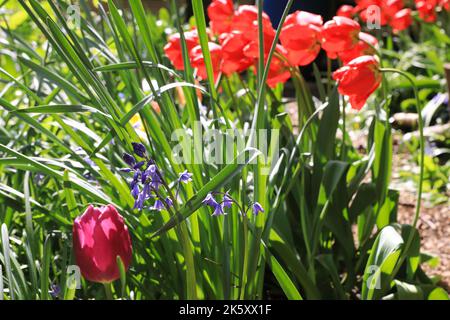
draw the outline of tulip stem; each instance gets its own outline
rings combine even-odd
[[[328,56],[327,59],[327,93],[329,97],[331,90],[331,73],[332,69],[331,60]]]
[[[341,102],[342,100],[342,136],[341,155],[341,160],[345,161],[346,157],[346,147],[345,143],[347,131],[346,128],[346,102],[343,96],[342,96]]]
[[[385,73],[390,72],[399,74],[407,79],[411,84],[413,88],[415,96],[416,101],[416,105],[418,116],[419,136],[420,152],[419,163],[420,169],[418,187],[418,191],[416,203],[415,214],[414,219],[412,225],[415,229],[419,218],[421,203],[423,185],[424,169],[425,147],[425,143],[423,129],[423,123],[421,106],[417,87],[414,78],[409,74],[403,71],[392,68],[381,68],[380,70]],[[414,232],[411,232],[404,247],[404,252],[403,256],[399,260],[399,262],[396,266],[392,275],[396,274],[399,268],[406,257],[406,255],[410,247],[414,236]]]
[[[112,283],[110,282],[106,283],[103,283],[105,290],[105,292],[107,300],[114,300],[112,292]]]

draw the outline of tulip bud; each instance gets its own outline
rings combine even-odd
[[[96,208],[90,205],[83,214],[75,219],[73,227],[73,245],[76,261],[84,278],[90,281],[102,283],[112,282],[120,277],[119,269],[117,263],[117,255],[121,258],[125,268],[128,269],[132,258],[132,246],[130,236],[127,227],[124,223],[123,218],[112,204],[98,208]]]

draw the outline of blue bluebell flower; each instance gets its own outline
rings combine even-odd
[[[160,211],[164,209],[165,207],[163,203],[160,199],[157,199],[154,204],[152,208],[150,209]]]
[[[225,215],[225,213],[223,209],[222,205],[219,204],[214,207],[214,211],[212,215],[215,216]]]
[[[45,176],[43,176],[45,175],[39,172],[37,172],[34,176],[33,180],[36,184],[41,185],[43,181]]]
[[[58,298],[61,292],[61,289],[59,285],[53,284],[52,284],[50,288],[50,295],[54,298]]]
[[[139,193],[133,207],[134,209],[138,209],[140,212],[143,209],[144,205],[144,201],[146,200],[146,196],[144,192],[144,191],[140,193]]]
[[[127,153],[124,153],[122,159],[123,157],[124,162],[130,166],[131,167],[132,167],[136,164],[136,160],[135,157]]]
[[[225,193],[223,197],[222,206],[225,208],[230,208],[232,206],[233,202],[232,198],[227,194],[229,193]]]
[[[147,169],[145,172],[146,178],[146,179],[150,178],[151,180],[150,185],[151,183],[152,188],[158,190],[160,186],[162,183],[161,179],[158,173],[158,169],[155,164],[151,164]]]
[[[137,199],[139,194],[140,193],[139,188],[137,184],[135,184],[131,191],[131,193],[134,199]]]
[[[171,198],[169,197],[168,196],[165,200],[166,203],[168,207],[173,207],[173,202]]]
[[[141,161],[137,163],[133,166],[134,171],[135,170],[140,169],[145,163],[145,161]]]
[[[202,204],[210,206],[214,208],[219,205],[218,204],[217,201],[216,201],[211,193],[208,193],[204,200],[203,199]]]
[[[187,183],[191,181],[192,181],[192,173],[189,173],[186,169],[185,171],[179,174],[179,179],[178,179],[180,182]]]
[[[253,213],[254,215],[258,215],[259,211],[260,212],[264,213],[264,209],[263,208],[258,202],[254,202],[252,206]]]
[[[140,143],[137,143],[133,142],[132,144],[133,150],[135,154],[142,158],[146,158],[146,149],[144,145]]]
[[[133,177],[132,182],[130,184],[130,188],[133,189],[136,184],[137,184],[141,173],[139,172],[141,171],[135,171]]]
[[[89,166],[94,167],[96,166],[95,162],[88,156],[85,156],[83,159]]]

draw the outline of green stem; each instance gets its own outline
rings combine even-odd
[[[114,298],[112,292],[112,283],[110,282],[106,283],[103,283],[105,290],[105,292],[107,300],[114,300]]]
[[[240,300],[244,300],[245,299],[246,287],[247,280],[248,266],[248,223],[246,213],[242,212],[243,218],[243,237],[244,241],[243,248],[243,264],[241,281],[240,290]]]
[[[327,57],[327,94],[329,97],[331,90],[331,59]]]
[[[418,90],[413,77],[407,73],[403,71],[391,68],[382,68],[381,71],[384,72],[390,72],[399,74],[405,77],[411,84],[413,88],[416,101],[416,105],[418,116],[419,135],[420,149],[420,158],[419,162],[420,168],[418,188],[418,192],[416,202],[415,212],[414,219],[412,224],[413,228],[416,228],[420,213],[422,195],[424,171],[425,143],[423,129],[423,121],[421,111],[421,107],[420,100],[418,94]],[[412,242],[414,235],[412,231],[407,240],[403,254],[393,273],[394,276],[402,263],[406,257],[406,254]]]
[[[343,120],[342,127],[342,136],[341,155],[341,160],[345,161],[346,155],[346,147],[345,143],[346,139],[346,132],[347,134],[346,127],[346,103],[344,97],[342,97],[342,122]]]

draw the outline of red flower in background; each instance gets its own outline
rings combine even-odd
[[[241,32],[237,31],[232,31],[234,32],[222,34],[219,39],[222,47],[223,59],[221,70],[224,74],[229,75],[235,72],[242,72],[253,64],[253,59],[247,57],[244,53],[244,49],[249,42],[243,35]]]
[[[351,61],[347,64],[333,73],[333,79],[338,81],[338,90],[340,94],[348,96],[351,104],[352,108],[359,110],[363,107],[369,97],[380,85],[382,77],[379,68],[379,64],[375,57],[371,56],[361,56]]]
[[[402,21],[402,15],[406,15],[406,12],[402,12],[399,16],[399,14],[404,8],[404,0],[363,0],[361,1],[357,1],[358,5],[354,10],[359,12],[362,21],[367,22],[372,14],[373,15],[378,14],[378,12],[374,10],[375,6],[379,8],[380,20],[380,25],[384,26],[389,24],[394,30],[399,31],[404,29],[397,29],[396,27],[406,23],[408,20]]]
[[[256,6],[250,5],[241,5],[235,12],[232,24],[233,30],[237,30],[243,33],[244,37],[250,41],[257,41],[258,37],[258,10]],[[263,12],[262,19],[263,29],[263,33],[268,37],[276,35],[269,17],[266,13]]]
[[[444,10],[449,11],[450,11],[450,0],[441,0],[439,4]]]
[[[126,270],[129,266],[132,258],[132,246],[129,233],[122,217],[117,211],[113,205],[96,208],[90,205],[83,214],[75,219],[73,227],[73,246],[76,262],[80,268],[83,277],[90,281],[104,283],[112,282],[120,277],[117,261],[117,256],[120,256]]]
[[[202,79],[207,79],[207,73],[203,55],[201,46],[198,45],[192,49],[190,53],[190,59],[192,67],[196,68],[198,76]],[[214,80],[216,80],[220,71],[222,62],[222,47],[216,43],[210,42],[208,44],[211,57],[212,64],[214,75]]]
[[[412,23],[411,9],[407,8],[406,8],[396,12],[396,13],[393,17],[390,23],[391,26],[394,32],[398,32],[407,29]]]
[[[426,22],[431,23],[436,21],[437,19],[436,7],[437,5],[437,0],[418,1],[416,0],[416,9],[418,10],[419,16],[424,22]]]
[[[403,0],[386,0],[384,1],[383,1],[381,9],[385,13],[388,18],[389,21],[396,13],[404,8],[404,4]]]
[[[258,9],[252,5],[240,5],[236,11],[233,21],[233,30],[239,31],[248,42],[248,43],[243,49],[245,56],[252,59],[255,59],[259,57],[259,49],[258,42],[259,44],[258,23]],[[272,45],[276,33],[272,26],[269,16],[264,12],[262,16],[264,47],[264,54],[268,54]]]
[[[322,48],[326,51],[329,58],[333,59],[337,58],[338,53],[344,51],[352,49],[358,42],[359,40],[358,36],[361,29],[359,23],[351,19],[344,17],[335,16],[332,20],[326,22],[323,27],[321,35],[322,37]]]
[[[349,18],[353,18],[353,17],[355,13],[355,7],[354,7],[350,5],[344,5],[340,6],[336,14],[336,16],[340,16]]]
[[[266,83],[269,87],[274,88],[277,84],[281,83],[285,83],[291,76],[288,63],[277,56],[277,54],[281,55],[285,57],[287,56],[287,51],[282,45],[277,45],[276,50],[276,54],[272,58],[269,68],[269,71]]]
[[[292,65],[299,66],[304,66],[310,64],[316,58],[320,51],[321,46],[320,39],[323,21],[321,16],[302,11],[296,11],[296,12],[287,16],[280,35],[280,40],[282,44],[287,50],[287,58]]]
[[[358,57],[365,55],[373,55],[377,52],[373,48],[378,46],[378,40],[373,36],[367,33],[360,32],[359,36],[359,40],[357,44],[353,48],[349,50],[343,51],[338,54],[339,58],[345,64]]]
[[[210,21],[210,26],[212,30],[215,34],[220,34],[230,32],[232,28],[232,23],[234,15],[234,8],[232,0],[214,0],[209,6],[207,10]]]
[[[183,56],[182,51],[181,42],[179,33],[171,35],[168,42],[164,47],[164,51],[166,55],[177,70],[184,70]],[[190,52],[193,48],[199,44],[199,42],[197,30],[192,30],[184,33],[184,35],[188,52]]]
[[[357,5],[355,8],[355,12],[358,12],[363,22],[366,22],[373,19],[376,15],[380,14],[379,18],[379,22],[381,26],[385,26],[388,22],[388,17],[387,10],[385,10],[386,0],[359,0],[361,1],[356,1]]]

